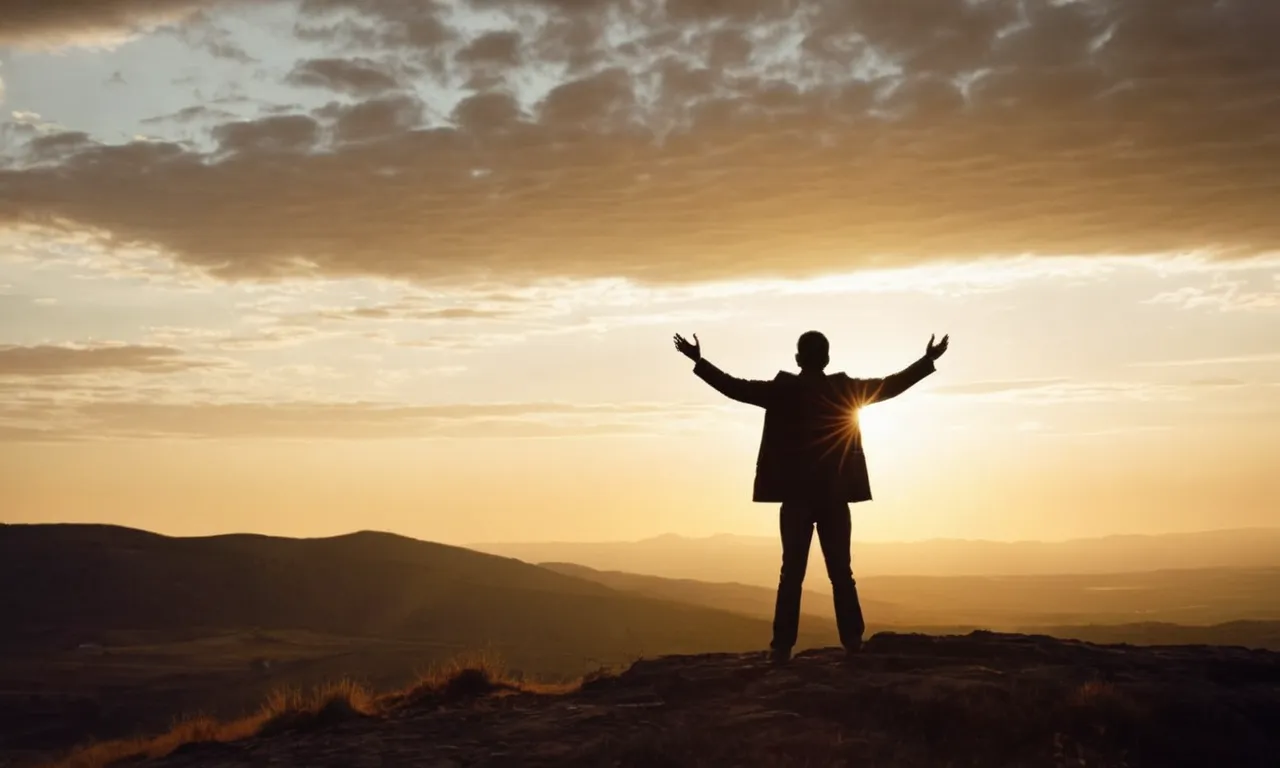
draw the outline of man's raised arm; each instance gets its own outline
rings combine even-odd
[[[945,335],[941,342],[934,344],[934,335],[929,341],[924,356],[903,370],[886,377],[870,379],[853,379],[853,397],[857,407],[887,400],[898,396],[935,371],[934,362],[946,352],[949,344],[949,335]]]
[[[695,362],[694,373],[726,397],[744,403],[766,408],[772,383],[768,381],[739,379],[722,371],[701,356],[700,344],[695,333],[693,344],[686,340],[681,335],[675,334],[674,341],[676,349]]]

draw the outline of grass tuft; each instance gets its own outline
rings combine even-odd
[[[488,652],[473,652],[461,655],[443,664],[430,668],[409,688],[391,697],[397,706],[441,706],[503,693],[540,693],[547,694],[566,693],[576,689],[578,684],[555,685],[544,684],[518,679],[510,673],[499,656]]]
[[[262,720],[255,716],[228,722],[221,722],[206,716],[197,716],[177,722],[168,732],[155,737],[115,740],[92,745],[74,752],[64,760],[56,764],[56,768],[103,768],[127,760],[152,759],[163,757],[184,746],[235,741],[251,737],[258,732]]]
[[[567,694],[579,689],[581,681],[569,683],[544,683],[526,680],[510,674],[499,656],[487,652],[472,652],[432,667],[412,685],[400,691],[377,695],[359,683],[346,679],[325,685],[307,694],[292,688],[276,689],[269,694],[257,712],[247,717],[225,722],[201,715],[178,721],[168,732],[154,737],[106,741],[76,750],[52,768],[105,768],[119,762],[164,757],[183,747],[204,744],[233,742],[257,736],[273,736],[281,733],[313,731],[356,720],[384,715],[400,707],[439,706],[464,702],[496,694],[528,693],[547,695]]]
[[[257,736],[273,736],[281,733],[319,730],[350,721],[382,716],[400,707],[439,706],[460,703],[496,694],[528,693],[547,695],[567,694],[580,689],[581,681],[566,683],[545,683],[526,680],[509,672],[499,656],[488,652],[472,652],[432,667],[413,684],[404,690],[378,695],[359,683],[346,679],[325,685],[307,694],[295,688],[282,688],[271,692],[255,714],[226,723],[203,715],[178,721],[169,732],[153,737],[102,742],[76,750],[63,760],[54,764],[54,768],[105,768],[121,761],[160,758],[188,745],[233,742]]]
[[[270,693],[257,713],[226,723],[201,715],[180,721],[169,731],[156,737],[107,741],[78,750],[57,764],[55,768],[103,768],[125,760],[153,759],[167,756],[182,747],[203,744],[233,742],[256,736],[269,736],[292,731],[310,731],[357,719],[377,716],[383,713],[382,702],[366,688],[348,679],[317,688],[308,696],[295,689],[280,689]]]
[[[269,736],[289,731],[309,731],[352,720],[376,716],[382,713],[380,702],[368,689],[350,680],[342,680],[317,689],[308,697],[295,690],[276,691],[269,695],[259,714],[260,724],[255,735]]]

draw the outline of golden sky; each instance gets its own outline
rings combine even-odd
[[[761,413],[718,398],[670,347],[671,333],[698,333],[709,360],[740,376],[766,378],[791,365],[796,336],[814,327],[832,338],[832,370],[883,376],[917,359],[931,333],[953,336],[937,376],[862,415],[876,501],[856,509],[856,537],[1017,539],[1272,525],[1280,492],[1280,56],[1272,38],[1280,7],[1243,0],[931,0],[787,2],[780,0],[533,0],[403,3],[390,0],[0,0],[0,521],[107,521],[172,533],[251,531],[311,536],[371,527],[451,542],[772,533],[774,509],[748,502]]]

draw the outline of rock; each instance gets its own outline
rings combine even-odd
[[[1280,654],[1239,649],[1110,647],[1038,637],[981,633],[952,637],[882,634],[872,637],[854,669],[844,664],[839,649],[808,650],[778,669],[761,663],[760,654],[692,656],[642,660],[620,675],[563,695],[526,695],[518,707],[490,707],[482,698],[450,708],[405,710],[385,719],[353,721],[325,734],[289,734],[246,742],[241,748],[189,749],[154,764],[168,768],[228,768],[240,765],[471,767],[608,766],[619,767],[726,765],[760,768],[825,765],[872,765],[889,768],[941,765],[1029,766],[1086,765],[1098,768],[1178,768],[1208,765],[1273,768],[1280,749]]]

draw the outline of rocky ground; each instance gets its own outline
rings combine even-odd
[[[899,766],[1227,766],[1280,766],[1280,654],[1234,648],[1199,646],[1154,648],[1094,645],[1045,637],[980,633],[950,637],[882,633],[870,639],[861,657],[848,664],[837,650],[805,651],[783,667],[772,667],[763,654],[676,656],[640,661],[621,674],[593,679],[569,694],[493,693],[459,701],[406,703],[379,717],[352,717],[232,743],[191,744],[154,763],[169,768],[218,768],[234,766],[422,766],[445,768],[468,766]]]

